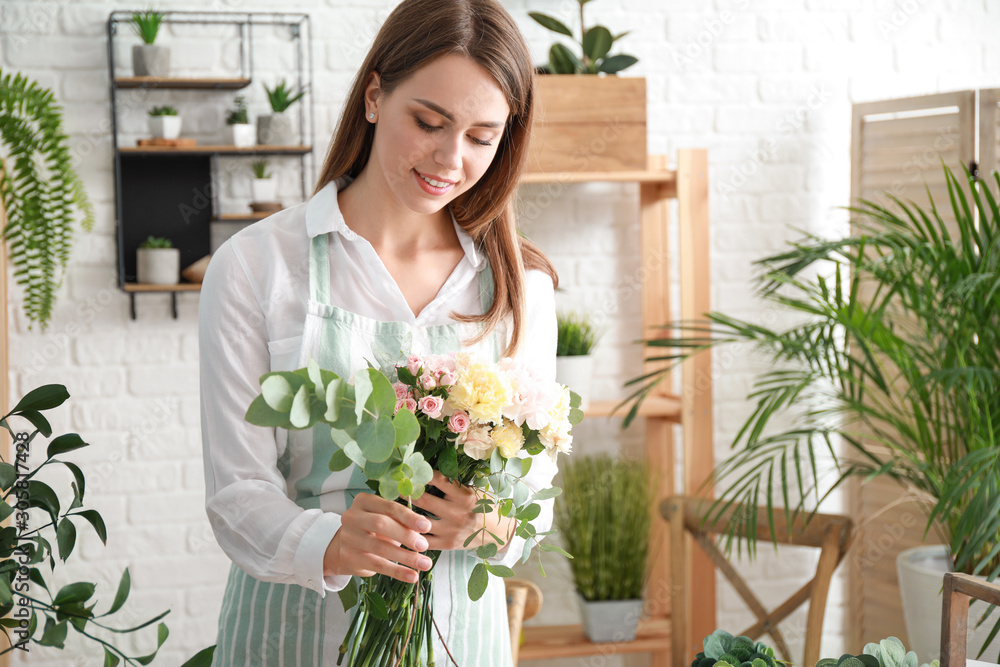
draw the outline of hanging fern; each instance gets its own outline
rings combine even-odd
[[[0,160],[0,194],[9,220],[2,234],[9,243],[11,261],[15,267],[14,277],[25,291],[25,311],[31,321],[39,323],[44,331],[51,316],[56,292],[61,284],[71,249],[74,220],[81,214],[83,229],[92,230],[94,217],[93,209],[71,164],[71,157],[61,125],[61,109],[51,91],[19,74],[5,74],[0,68],[0,143],[7,162]]]

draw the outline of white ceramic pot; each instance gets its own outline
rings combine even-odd
[[[642,613],[643,603],[642,599],[634,600],[617,600],[590,602],[586,600],[577,591],[576,596],[580,607],[585,633],[592,642],[623,642],[635,640],[638,622]]]
[[[149,44],[134,45],[132,50],[133,70],[135,76],[168,77],[170,72],[170,52],[168,47]]]
[[[246,124],[241,123],[237,124],[230,124],[226,126],[225,135],[227,144],[237,147],[251,147],[255,145],[256,141],[256,132],[253,124]]]
[[[149,124],[149,131],[154,138],[175,139],[179,138],[182,123],[181,116],[151,116],[148,118]]]
[[[589,403],[593,372],[593,358],[590,354],[582,356],[556,356],[556,381],[565,385],[581,396],[580,409],[586,409]]]
[[[951,562],[946,545],[930,545],[911,548],[900,553],[897,559],[897,571],[909,644],[907,648],[915,652],[921,664],[940,658],[940,642],[943,599],[942,590],[944,573],[951,570]],[[978,629],[973,627],[989,606],[981,601],[974,601],[970,608],[967,653],[968,658],[973,659],[977,656],[995,622],[999,617],[996,612]],[[1000,639],[997,639],[980,660],[996,664],[1000,653]]]
[[[138,248],[137,253],[137,282],[146,284],[173,285],[180,282],[180,250],[176,248]]]
[[[273,178],[260,179],[256,178],[252,179],[251,184],[252,202],[275,202],[277,196],[276,191],[277,181]]]
[[[283,146],[289,146],[297,144],[292,122],[292,115],[284,112],[259,116],[257,120],[257,143],[262,145]]]

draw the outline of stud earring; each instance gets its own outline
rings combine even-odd
[[[369,112],[368,117],[369,119],[373,119],[375,116],[374,112],[370,113]]]

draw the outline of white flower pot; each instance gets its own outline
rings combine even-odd
[[[576,595],[580,608],[585,632],[592,642],[623,642],[635,640],[638,622],[642,613],[643,603],[642,599],[634,600],[617,600],[590,602],[586,600],[577,591]]]
[[[132,51],[133,71],[135,76],[168,77],[170,72],[170,52],[168,47],[149,44],[134,45]]]
[[[556,356],[556,380],[581,396],[580,409],[585,410],[589,403],[593,372],[593,358],[590,354],[582,356]]]
[[[138,248],[137,253],[137,282],[146,284],[173,285],[180,282],[180,250],[176,248]]]
[[[251,147],[255,145],[256,141],[256,132],[253,124],[230,124],[226,126],[225,135],[226,143],[238,147]]]
[[[275,178],[270,178],[262,179],[254,178],[251,182],[252,202],[275,202],[277,197],[276,190],[277,184]]]
[[[257,117],[257,143],[262,145],[283,146],[297,145],[297,141],[293,127],[291,114],[285,113],[278,113]]]
[[[149,131],[154,138],[175,139],[179,138],[182,121],[180,116],[151,116],[148,118],[149,124]]]
[[[940,658],[940,641],[943,598],[942,590],[944,573],[951,570],[951,562],[946,545],[931,545],[912,548],[901,552],[897,559],[897,568],[904,615],[909,643],[906,647],[917,654],[920,664]],[[974,626],[989,606],[984,602],[975,600],[970,608],[967,653],[968,659],[975,659],[994,624],[1000,617],[996,611],[978,630]],[[1000,639],[997,639],[980,660],[997,664],[1000,651]]]

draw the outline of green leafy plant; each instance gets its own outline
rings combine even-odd
[[[258,179],[266,179],[271,177],[268,167],[269,164],[267,160],[252,161],[250,166],[254,177]]]
[[[234,102],[234,108],[230,110],[227,116],[226,123],[230,125],[237,124],[249,124],[248,112],[244,96],[240,95],[235,97]]]
[[[291,105],[303,97],[306,92],[304,88],[295,93],[283,78],[273,89],[263,84],[267,93],[268,99],[272,109],[276,113],[281,113],[288,109]]]
[[[164,17],[164,14],[150,9],[142,12],[134,12],[132,16],[132,26],[138,36],[147,44],[153,44],[155,40]]]
[[[150,236],[147,239],[140,243],[139,248],[157,249],[173,248],[172,240],[166,238]]]
[[[170,610],[134,627],[122,629],[109,626],[105,621],[123,607],[130,592],[130,571],[125,569],[110,607],[102,613],[94,613],[98,603],[95,583],[79,582],[64,585],[57,592],[50,589],[45,579],[55,573],[59,558],[64,564],[76,546],[77,530],[75,523],[89,523],[103,543],[107,543],[107,529],[101,516],[96,510],[84,508],[85,477],[80,467],[62,457],[70,452],[89,446],[77,433],[59,435],[49,442],[44,461],[34,468],[28,466],[29,453],[39,433],[46,438],[52,436],[52,427],[42,412],[59,407],[70,397],[63,385],[45,385],[28,393],[0,421],[0,425],[8,431],[16,448],[12,461],[0,461],[0,520],[11,518],[11,525],[0,528],[0,617],[0,626],[11,644],[2,654],[25,647],[30,643],[63,649],[69,628],[104,647],[105,665],[146,665],[152,661],[170,633],[162,621],[157,626],[157,648],[150,655],[130,657],[110,642],[99,637],[100,630],[121,634],[135,632],[161,620]],[[70,484],[74,498],[64,509],[55,491],[39,474],[46,466],[64,466],[74,479]],[[35,428],[30,434],[17,429],[15,418],[26,420]],[[45,515],[46,522],[35,526],[39,515],[32,508]]]
[[[577,0],[579,8],[581,38],[577,39],[571,29],[554,17],[538,12],[529,12],[529,16],[542,26],[554,32],[571,38],[582,49],[580,58],[564,45],[558,42],[552,45],[549,52],[549,61],[546,73],[559,74],[615,74],[635,64],[637,60],[634,56],[621,54],[613,56],[609,54],[614,43],[628,34],[628,31],[614,36],[607,27],[598,25],[587,28],[584,19],[584,6],[592,0]]]
[[[641,463],[622,460],[603,455],[576,459],[570,457],[563,462],[560,470],[562,494],[554,509],[554,521],[573,559],[570,563],[577,590],[587,601],[638,599],[642,597],[649,546],[650,517],[649,508],[651,501],[647,470]]]
[[[953,569],[994,580],[1000,572],[1000,334],[1000,174],[994,173],[992,183],[977,181],[966,173],[965,186],[945,167],[952,222],[944,220],[932,202],[928,210],[891,196],[891,209],[867,200],[850,209],[861,232],[838,241],[809,236],[785,252],[761,260],[760,294],[765,301],[798,317],[798,323],[777,329],[713,312],[704,324],[668,325],[679,337],[645,341],[655,360],[666,362],[666,369],[628,382],[644,384],[626,400],[635,402],[625,421],[633,419],[639,402],[669,369],[703,349],[729,343],[752,343],[769,358],[771,369],[758,378],[750,398],[756,404],[733,442],[734,453],[717,467],[712,480],[720,493],[710,515],[737,506],[728,536],[744,531],[753,545],[757,506],[765,504],[771,518],[779,498],[788,517],[819,507],[827,496],[850,478],[868,479],[885,474],[926,501],[929,511],[925,532],[939,527],[949,545]],[[837,452],[837,439],[848,453]]]
[[[168,105],[156,106],[149,110],[148,115],[152,117],[163,116],[177,116],[178,112],[176,108]]]
[[[51,91],[19,74],[11,75],[0,70],[0,143],[7,157],[0,161],[0,196],[8,219],[2,234],[9,244],[15,279],[25,292],[24,309],[31,323],[40,323],[43,331],[47,326],[71,251],[74,224],[78,218],[84,230],[92,230],[94,212],[72,163],[67,137],[62,130],[62,111]]]
[[[828,658],[822,659],[817,662],[816,667],[938,667],[939,660],[921,665],[915,652],[911,651],[907,652],[901,640],[895,637],[889,637],[877,643],[870,643],[865,646],[862,654],[856,655],[845,654],[838,659]]]
[[[776,667],[776,663],[781,662],[775,659],[774,649],[761,642],[755,642],[747,636],[735,636],[721,629],[718,629],[703,639],[703,651],[696,654],[690,667]]]
[[[590,354],[598,338],[594,325],[586,315],[575,313],[560,313],[557,318],[557,356],[580,356]]]

